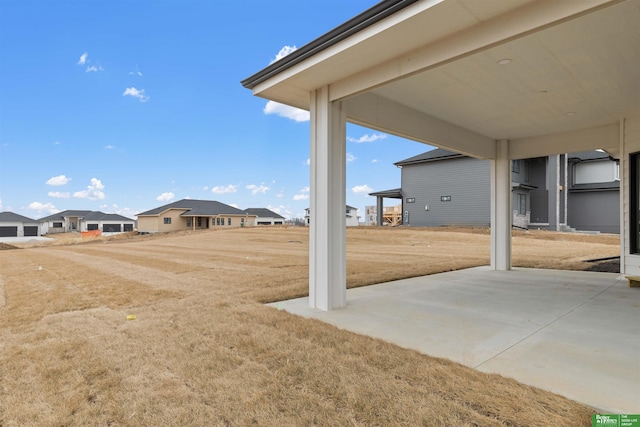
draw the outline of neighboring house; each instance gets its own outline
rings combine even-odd
[[[42,234],[49,234],[71,232],[99,231],[103,234],[110,233],[120,233],[133,231],[135,227],[135,220],[123,216],[118,214],[110,214],[99,211],[79,210],[66,210],[49,216],[39,219]]]
[[[0,237],[35,237],[40,236],[40,229],[39,222],[30,218],[11,212],[0,212]]]
[[[357,214],[358,209],[352,206],[346,205],[346,226],[359,226],[359,217]],[[305,216],[304,218],[306,227],[310,225],[310,208],[305,208]]]
[[[402,204],[398,205],[392,206],[385,206],[382,211],[382,225],[387,225],[396,226],[402,224]],[[366,213],[365,222],[366,225],[378,225],[378,215],[377,217],[378,210],[377,205],[371,206],[365,206]],[[400,191],[400,189],[395,190],[390,191]]]
[[[573,228],[582,230],[619,233],[619,182],[617,162],[611,160],[607,154],[599,151],[585,152],[511,161],[511,197],[512,223],[515,227],[524,228],[534,227],[560,230]],[[401,188],[371,194],[380,200],[385,197],[402,199],[403,224],[415,226],[440,226],[445,225],[490,226],[490,162],[441,149],[435,149],[395,163],[401,170]]]
[[[137,214],[138,220],[138,231],[144,233],[163,232],[217,228],[225,228],[251,226],[256,225],[257,216],[220,202],[205,200],[184,199],[144,212]]]
[[[282,216],[268,209],[264,208],[248,208],[243,211],[251,215],[256,215],[256,225],[280,225],[284,224],[285,218]]]

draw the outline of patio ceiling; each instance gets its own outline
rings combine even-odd
[[[348,121],[480,158],[495,158],[495,140],[509,140],[509,153],[512,159],[602,148],[615,155],[619,144],[619,123],[622,118],[640,114],[640,0],[613,1],[601,0],[503,1],[451,0],[435,1],[421,0],[273,75],[251,87],[256,95],[308,110],[310,91],[328,85],[331,100],[345,100]]]

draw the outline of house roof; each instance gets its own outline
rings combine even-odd
[[[62,219],[65,217],[84,217],[92,212],[88,210],[65,210],[39,219],[40,222]]]
[[[255,215],[258,217],[268,217],[279,218],[284,219],[284,217],[268,209],[264,208],[248,208],[243,211],[251,215]]]
[[[380,196],[388,198],[397,198],[401,199],[402,197],[402,190],[401,188],[398,188],[394,189],[386,190],[375,192],[369,193],[370,196]]]
[[[240,82],[245,88],[252,89],[262,82],[327,49],[339,42],[359,32],[406,7],[419,0],[383,0],[370,8],[318,38],[306,44],[260,71]]]
[[[468,157],[462,154],[450,151],[443,149],[437,148],[432,150],[431,150],[395,163],[393,165],[400,166],[416,163],[421,163],[431,161],[449,159],[453,158]]]
[[[80,210],[65,210],[39,219],[38,222],[43,222],[61,220],[66,217],[79,217],[85,220],[102,221],[134,221],[133,219],[122,216],[122,215],[110,213],[105,213],[100,211]]]
[[[12,212],[6,212],[0,212],[0,222],[13,222],[34,223],[39,222],[35,220]]]
[[[388,0],[382,2],[241,82],[253,95],[310,111],[313,94],[323,94],[329,102],[342,101],[348,122],[484,159],[496,159],[496,141],[506,142],[511,158],[529,158],[582,150],[601,148],[615,155],[620,146],[620,119],[640,114],[637,68],[640,31],[640,0],[539,1],[533,0],[514,0],[498,2],[479,2],[475,0],[450,0],[405,2]]]
[[[573,153],[568,153],[567,158],[570,160],[584,161],[589,160],[599,160],[610,159],[609,154],[601,151],[593,150],[595,151],[589,151]]]
[[[180,216],[213,216],[222,214],[241,215],[247,214],[246,212],[241,210],[217,201],[188,199],[183,199],[178,201],[168,204],[137,214],[137,216],[156,216],[170,209],[182,209],[186,211]]]

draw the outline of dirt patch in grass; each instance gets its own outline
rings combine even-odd
[[[589,425],[593,409],[548,392],[371,338],[344,331],[312,319],[303,319],[261,304],[308,294],[308,228],[276,227],[181,233],[99,241],[89,244],[42,245],[18,251],[5,251],[0,262],[0,425],[362,425],[431,425],[506,426]],[[487,264],[489,260],[489,231],[484,229],[371,228],[347,229],[347,282],[351,287]],[[618,236],[586,236],[534,231],[513,233],[514,265],[548,268],[585,269],[583,260],[618,255]]]

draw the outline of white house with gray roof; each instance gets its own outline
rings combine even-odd
[[[47,234],[73,232],[99,231],[103,234],[111,234],[134,231],[135,227],[135,220],[117,214],[86,210],[67,210],[38,219],[43,234]]]
[[[248,208],[243,211],[251,215],[256,215],[256,225],[284,225],[285,218],[277,213],[270,210],[266,208]]]
[[[0,212],[0,237],[35,237],[40,236],[40,227],[38,221],[12,212]]]
[[[214,228],[226,228],[252,226],[256,225],[257,216],[217,201],[187,199],[183,199],[138,214],[138,231],[142,233],[168,232],[186,230],[194,230]]]

